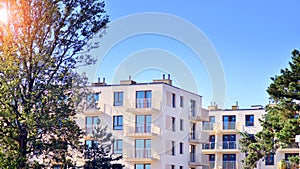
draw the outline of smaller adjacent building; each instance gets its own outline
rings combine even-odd
[[[208,106],[209,112],[209,121],[203,123],[202,127],[202,131],[208,132],[209,136],[207,143],[203,144],[202,150],[202,154],[208,155],[209,168],[214,169],[241,169],[242,165],[241,161],[245,158],[246,154],[240,151],[239,140],[241,137],[238,132],[247,132],[254,135],[259,131],[262,130],[262,126],[260,125],[259,120],[266,113],[264,107],[259,105],[257,106],[253,106],[248,109],[240,109],[238,105],[232,106],[232,109],[224,109],[220,110],[216,105]],[[294,156],[299,154],[299,149],[298,144],[294,143],[286,147],[288,148],[281,148],[277,150],[276,154],[267,156],[264,160],[259,160],[257,167],[259,169],[274,169],[279,161],[283,159],[287,161],[289,156]]]

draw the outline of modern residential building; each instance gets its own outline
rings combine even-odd
[[[248,109],[239,109],[239,105],[232,106],[232,109],[224,109],[222,110],[218,109],[216,105],[208,106],[209,112],[209,122],[203,122],[202,131],[205,131],[209,133],[209,139],[207,143],[203,144],[202,150],[202,154],[208,155],[209,168],[216,169],[241,169],[242,165],[241,161],[245,158],[246,154],[241,152],[239,148],[239,140],[241,137],[238,133],[242,131],[246,131],[250,134],[254,134],[262,129],[258,119],[260,119],[265,113],[266,115],[265,109],[261,106],[253,106]],[[299,154],[299,149],[298,144],[294,143],[288,146],[287,144],[285,148],[279,148],[275,155],[270,155],[263,160],[259,160],[257,168],[260,169],[272,169],[277,168],[277,163],[284,158],[287,162],[289,156],[294,156]]]
[[[120,81],[120,84],[108,85],[104,82],[93,83],[92,88],[96,102],[89,106],[84,113],[77,115],[77,122],[88,135],[83,140],[87,146],[92,144],[89,134],[91,134],[98,120],[101,120],[102,125],[107,125],[109,130],[113,134],[114,140],[112,151],[113,155],[124,155],[121,163],[125,165],[125,169],[200,169],[209,165],[207,158],[208,156],[202,154],[202,144],[207,142],[210,133],[201,131],[203,121],[208,121],[208,110],[202,108],[202,96],[179,88],[172,85],[172,79],[164,77],[149,83],[137,83],[129,78],[129,80]]]

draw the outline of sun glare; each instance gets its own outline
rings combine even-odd
[[[0,9],[0,22],[2,22],[6,24],[7,24],[8,19],[7,10],[5,8],[1,8],[3,9]]]

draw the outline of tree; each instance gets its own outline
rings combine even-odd
[[[105,13],[104,2],[97,0],[0,0],[0,7],[5,7],[8,12],[8,23],[0,23],[0,145],[0,168],[19,168],[46,167],[56,162],[61,164],[65,169],[74,166],[72,159],[76,150],[80,150],[80,139],[83,133],[72,117],[75,115],[80,98],[87,92],[82,92],[88,81],[74,71],[77,66],[91,64],[96,61],[88,52],[99,45],[88,40],[102,34],[108,22],[108,17]]]
[[[292,53],[292,60],[289,64],[289,68],[281,69],[280,75],[271,78],[272,82],[268,88],[267,91],[274,103],[274,104],[266,106],[267,115],[266,113],[260,121],[261,126],[262,124],[263,129],[255,135],[253,139],[249,139],[249,134],[245,133],[241,133],[243,137],[240,141],[242,148],[242,152],[248,153],[248,155],[243,162],[244,168],[251,169],[255,167],[258,161],[268,155],[275,154],[277,149],[286,147],[293,142],[296,135],[300,134],[300,121],[299,117],[300,103],[300,54],[298,50],[294,50]]]
[[[112,139],[112,135],[111,133],[107,133],[107,126],[103,127],[100,123],[100,120],[98,120],[97,126],[93,131],[93,135],[91,140],[91,145],[89,146],[87,145],[84,152],[84,155],[87,160],[85,165],[84,166],[85,169],[109,169],[113,168],[120,169],[124,167],[120,164],[113,164],[110,162],[114,161],[117,161],[123,158],[122,157],[122,156],[113,157],[111,153],[111,148],[114,140]]]

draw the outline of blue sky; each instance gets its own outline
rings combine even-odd
[[[106,1],[106,9],[112,23],[121,18],[129,15],[150,12],[156,12],[174,15],[192,24],[200,30],[209,40],[218,54],[220,60],[224,71],[226,84],[225,90],[226,94],[224,107],[228,108],[238,101],[241,108],[245,108],[259,104],[264,105],[268,103],[268,96],[266,92],[267,87],[271,82],[270,77],[278,74],[281,68],[287,67],[291,57],[290,53],[296,48],[300,49],[300,32],[299,11],[300,1],[295,0],[285,1],[274,0],[260,1],[261,0],[243,1],[232,0],[224,1],[209,1],[195,0],[183,1],[175,0],[171,1],[153,0],[149,1],[133,0],[125,1]],[[143,54],[141,51],[149,49],[157,49],[175,55],[192,73],[198,88],[197,93],[203,96],[203,106],[207,107],[212,100],[212,87],[209,73],[203,64],[191,50],[185,45],[171,38],[166,36],[147,34],[143,34],[130,37],[116,44],[106,55],[98,66],[95,77],[106,77],[108,83],[114,83],[113,76],[121,66],[129,56]],[[134,80],[138,82],[148,82],[152,80],[161,78],[162,73],[170,73],[177,86],[184,88],[186,86],[180,86],[177,78],[171,72],[167,72],[157,66],[150,69],[140,70],[138,74],[132,75]],[[129,23],[121,29],[133,29]],[[111,33],[108,27],[107,34]],[[130,75],[123,75],[127,77]]]

